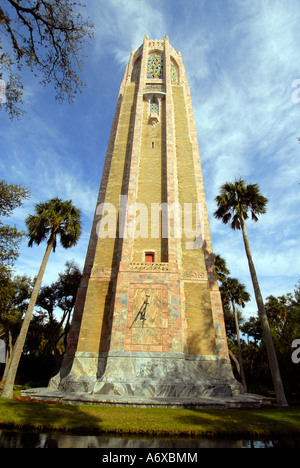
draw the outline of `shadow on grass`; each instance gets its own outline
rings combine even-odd
[[[25,429],[60,431],[69,432],[73,431],[80,432],[101,432],[101,418],[92,415],[91,412],[87,413],[82,406],[76,405],[68,405],[56,403],[29,401],[23,402],[16,399],[12,400],[0,399],[0,426],[8,428],[20,428]]]
[[[202,432],[208,436],[215,437],[240,437],[244,436],[255,437],[272,437],[276,436],[280,437],[293,436],[300,437],[300,407],[290,407],[288,408],[249,410],[238,409],[216,410],[190,410],[191,413],[176,417],[177,421],[183,425],[189,426],[191,432]]]

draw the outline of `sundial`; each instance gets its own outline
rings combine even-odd
[[[138,319],[139,317],[142,322],[142,328],[144,328],[144,323],[146,319],[146,313],[147,307],[149,304],[148,299],[150,296],[146,294],[146,297],[143,303],[135,317],[130,327],[130,330],[134,324]]]

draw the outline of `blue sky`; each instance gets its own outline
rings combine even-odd
[[[292,85],[300,76],[299,61],[300,28],[300,4],[297,0],[89,0],[85,10],[95,24],[95,38],[85,50],[87,56],[81,76],[87,85],[73,104],[57,104],[51,87],[44,88],[38,85],[38,81],[30,72],[23,75],[25,89],[26,115],[20,120],[11,121],[6,113],[0,112],[0,177],[11,183],[16,183],[30,188],[32,196],[22,208],[16,209],[9,222],[25,229],[24,219],[33,211],[33,204],[58,196],[64,199],[71,199],[83,214],[83,234],[77,246],[70,250],[64,250],[58,246],[56,252],[50,256],[43,283],[55,281],[59,272],[63,271],[66,260],[74,259],[81,267],[84,263],[111,125],[120,85],[131,50],[136,50],[141,44],[146,33],[150,39],[161,39],[168,34],[171,45],[181,52],[191,89],[214,251],[224,257],[233,277],[245,284],[252,298],[244,310],[245,317],[256,314],[256,306],[241,234],[212,217],[216,207],[214,199],[223,183],[242,177],[249,183],[258,183],[262,194],[269,199],[268,211],[257,223],[249,222],[247,227],[255,263],[264,299],[271,294],[277,296],[292,291],[300,276],[299,244],[300,148],[297,138],[300,134],[300,82]],[[24,240],[16,267],[16,273],[37,274],[45,246],[29,248]]]

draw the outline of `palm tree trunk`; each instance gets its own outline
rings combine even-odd
[[[271,372],[278,406],[288,406],[282,382],[280,371],[276,354],[271,334],[268,320],[263,301],[251,253],[245,222],[241,214],[241,223],[244,242],[247,257],[252,281],[257,304],[259,316],[261,322],[264,341],[266,346],[269,364]]]
[[[238,351],[238,357],[240,368],[240,375],[242,380],[242,384],[245,392],[247,392],[247,387],[246,382],[243,365],[242,357],[240,340],[240,336],[238,320],[236,311],[235,307],[234,302],[235,301],[231,300],[233,310],[235,321],[237,337]]]
[[[53,246],[54,239],[51,239],[48,244],[44,255],[38,275],[34,286],[29,304],[22,325],[19,335],[15,344],[11,361],[9,369],[6,378],[1,398],[13,398],[13,388],[19,364],[26,338],[33,311],[35,306],[38,294],[41,284],[44,273],[48,260],[50,254]]]
[[[13,351],[12,336],[10,329],[8,332],[9,340],[8,348],[6,354],[6,362],[4,372],[2,378],[2,382],[5,383],[6,378],[10,365]]]
[[[237,360],[235,356],[230,350],[229,348],[228,353],[229,351],[229,355],[233,361],[236,367],[238,373],[240,376],[240,365],[238,359]]]

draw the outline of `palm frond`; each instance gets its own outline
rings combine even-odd
[[[227,182],[221,186],[220,193],[215,199],[218,208],[214,213],[214,217],[221,219],[224,224],[230,223],[232,229],[241,229],[241,221],[248,219],[250,212],[253,221],[258,221],[258,215],[266,213],[266,207],[268,200],[260,194],[258,184],[248,184],[247,186],[243,179],[237,179],[233,182]]]
[[[67,201],[63,201],[57,197],[46,202],[43,202],[35,205],[35,215],[29,215],[26,220],[26,224],[28,233],[29,240],[28,244],[30,247],[34,244],[39,245],[42,241],[47,240],[48,243],[53,242],[53,250],[54,252],[57,244],[57,238],[59,237],[61,245],[65,248],[71,247],[77,243],[81,233],[81,212],[73,205],[71,200]]]

